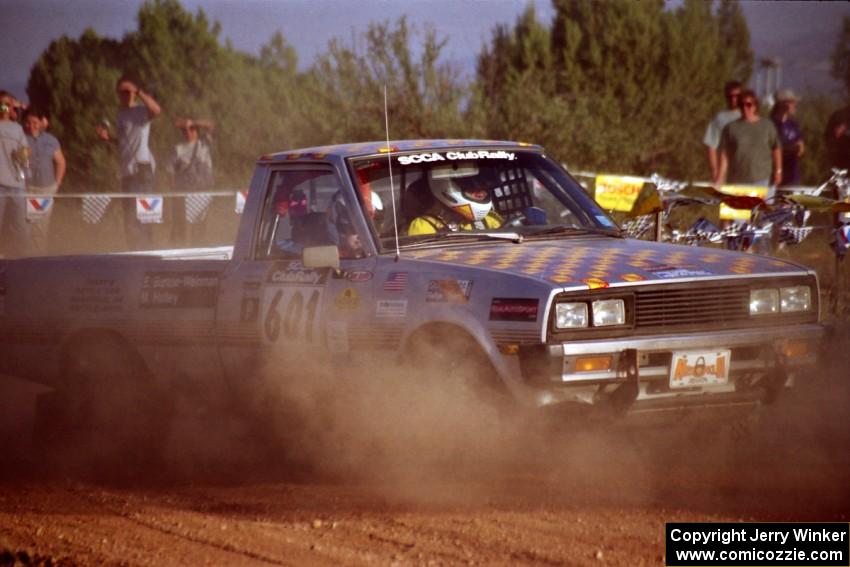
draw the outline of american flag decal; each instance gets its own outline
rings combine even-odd
[[[407,272],[391,272],[384,283],[383,288],[384,291],[405,291],[408,274]]]
[[[82,202],[82,216],[84,221],[88,224],[96,224],[100,222],[106,212],[111,201],[111,197],[99,195],[88,195],[83,197]]]

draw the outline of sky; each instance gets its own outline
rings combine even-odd
[[[431,24],[440,36],[449,39],[444,53],[445,60],[456,65],[465,73],[473,73],[476,56],[490,37],[493,28],[500,23],[512,24],[530,1],[536,5],[540,20],[549,21],[553,13],[549,0],[180,0],[193,13],[201,6],[210,18],[222,24],[222,39],[230,39],[234,48],[254,54],[278,29],[297,50],[301,67],[309,65],[317,54],[325,50],[329,40],[336,37],[349,41],[365,30],[371,21],[394,21],[403,14],[416,26]],[[0,53],[4,53],[4,62],[0,67],[0,86],[26,101],[25,87],[31,67],[51,41],[65,35],[76,39],[89,26],[100,35],[119,38],[136,27],[135,17],[143,0],[0,0]],[[742,6],[750,28],[751,40],[757,59],[778,58],[782,63],[781,85],[803,93],[809,90],[838,93],[841,86],[829,77],[829,54],[840,32],[842,17],[850,15],[850,2],[767,2],[744,0]]]

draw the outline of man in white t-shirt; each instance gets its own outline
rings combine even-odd
[[[151,121],[161,113],[161,108],[154,98],[137,86],[135,82],[126,75],[117,80],[116,90],[120,103],[116,124],[116,138],[118,149],[122,192],[135,195],[141,195],[154,192],[155,159],[149,147],[150,127]],[[136,203],[134,198],[124,198],[123,203],[125,233],[128,245],[133,249],[150,249],[152,242],[152,230],[150,225],[140,223],[136,217]],[[96,127],[97,135],[103,140],[112,141],[113,137],[106,125],[101,124]]]
[[[742,86],[740,82],[736,81],[729,81],[724,88],[724,92],[727,104],[727,109],[720,112],[712,119],[707,128],[703,139],[703,143],[707,149],[707,154],[711,175],[711,180],[717,178],[719,169],[719,159],[718,148],[720,144],[721,133],[727,125],[741,117],[739,102]]]

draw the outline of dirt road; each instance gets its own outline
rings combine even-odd
[[[122,565],[662,565],[664,523],[675,521],[850,521],[850,402],[846,365],[833,360],[795,402],[786,398],[749,421],[732,418],[699,422],[675,418],[652,426],[631,420],[603,430],[579,431],[521,427],[510,430],[482,427],[472,436],[440,417],[404,451],[362,442],[324,443],[321,454],[300,447],[309,457],[295,462],[271,445],[253,445],[249,433],[207,416],[198,419],[162,463],[115,475],[51,465],[29,450],[7,451],[0,482],[0,564]]]

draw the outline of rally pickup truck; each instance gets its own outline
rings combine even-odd
[[[343,380],[352,368],[393,368],[396,363],[438,361],[440,380],[455,380],[454,368],[475,366],[477,379],[523,408],[605,408],[619,413],[769,403],[814,363],[820,338],[818,282],[814,271],[773,257],[628,239],[563,167],[538,146],[514,142],[467,140],[417,140],[326,146],[264,155],[257,163],[234,247],[23,259],[0,262],[0,372],[53,386],[67,405],[84,404],[119,381],[134,381],[134,396],[165,395],[187,383],[226,387],[252,380],[256,368],[280,353],[298,363],[276,366],[282,380],[297,381],[302,366],[322,368]]]

